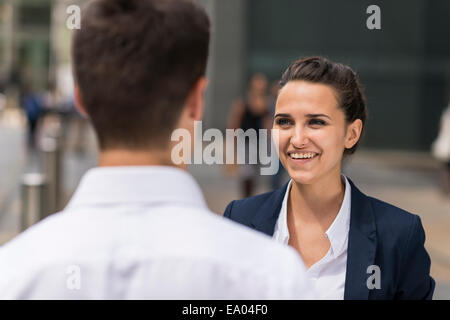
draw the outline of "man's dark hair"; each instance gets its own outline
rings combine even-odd
[[[203,9],[192,1],[186,0],[92,0],[82,11],[81,29],[74,31],[72,51],[74,78],[80,89],[81,99],[96,131],[101,149],[138,149],[166,147],[172,132],[181,113],[184,101],[198,79],[205,74],[207,61],[210,32],[209,18]]]
[[[363,135],[368,114],[365,96],[357,75],[349,66],[342,64],[333,62],[323,57],[317,56],[295,60],[284,73],[280,82],[280,87],[282,87],[290,81],[297,80],[301,80],[316,83],[322,83],[330,86],[336,91],[338,100],[338,107],[344,111],[347,125],[357,119],[361,119],[363,125],[360,138],[356,144],[351,148],[344,151],[344,155],[349,155],[354,153],[358,147]]]

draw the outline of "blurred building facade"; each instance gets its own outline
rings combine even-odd
[[[66,10],[69,5],[81,3],[83,1],[71,0],[0,0],[0,82],[7,87],[20,88],[24,86],[36,91],[47,90],[51,84],[57,84],[61,69],[67,69],[70,57],[70,30],[65,27],[67,16]]]
[[[366,90],[370,117],[362,147],[370,148],[426,151],[437,134],[440,114],[449,101],[448,88],[450,84],[447,79],[450,57],[450,0],[377,1],[361,0],[348,0],[344,1],[326,0],[229,0],[214,2],[215,38],[213,42],[213,60],[212,72],[214,76],[212,109],[215,115],[211,116],[213,126],[221,126],[233,97],[244,92],[246,81],[253,72],[263,71],[273,80],[278,79],[290,63],[298,58],[313,55],[323,55],[335,61],[350,65],[359,75]],[[366,20],[371,15],[366,13],[367,6],[377,4],[381,10],[381,30],[369,30],[366,26]]]
[[[427,150],[437,133],[440,114],[448,102],[446,72],[450,59],[450,0],[371,1],[367,0],[196,0],[207,9],[213,21],[211,51],[211,56],[208,67],[209,87],[206,97],[207,105],[203,127],[225,128],[225,121],[233,99],[244,93],[247,81],[253,72],[265,72],[272,81],[278,79],[289,63],[298,58],[313,55],[323,55],[333,60],[348,64],[357,71],[366,90],[370,116],[365,138],[361,147],[388,149]],[[35,89],[44,90],[53,81],[67,90],[71,85],[58,80],[60,74],[69,75],[70,30],[65,27],[67,16],[66,9],[71,4],[83,4],[86,0],[0,0],[0,84],[8,81],[14,83],[27,79]],[[366,10],[372,3],[381,7],[381,30],[367,30],[366,23],[368,16]]]

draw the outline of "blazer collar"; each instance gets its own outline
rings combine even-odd
[[[351,202],[350,225],[347,253],[347,263],[344,299],[349,300],[363,300],[368,299],[369,294],[369,290],[367,286],[367,279],[371,275],[367,273],[367,268],[374,263],[375,259],[377,239],[374,213],[370,202],[367,196],[360,191],[355,185],[352,180],[347,177],[351,187]],[[272,193],[262,205],[259,211],[252,220],[251,225],[253,228],[273,237],[274,230],[280,211],[283,199],[288,183],[286,183],[283,187],[272,192]]]
[[[271,194],[262,205],[258,213],[254,217],[251,222],[251,227],[256,230],[264,233],[270,236],[273,236],[275,225],[281,210],[282,203],[288,184],[287,182],[284,186],[272,192]]]

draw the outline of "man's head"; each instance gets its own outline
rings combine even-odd
[[[77,105],[88,114],[96,131],[101,150],[123,149],[132,150],[162,149],[168,147],[171,133],[179,123],[183,113],[187,113],[196,120],[201,117],[203,105],[202,94],[207,82],[204,78],[208,53],[210,26],[208,17],[202,8],[188,0],[92,0],[82,11],[81,29],[75,32],[72,45],[73,68],[76,87],[75,92]]]

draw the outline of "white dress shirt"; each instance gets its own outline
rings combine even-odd
[[[189,173],[177,168],[162,166],[145,167],[107,167],[92,169],[84,176],[73,198],[64,210],[43,220],[0,248],[0,298],[7,299],[232,299],[306,299],[315,297],[303,263],[294,250],[274,242],[271,238],[214,214],[208,210],[198,185]]]
[[[307,270],[308,275],[311,277],[317,293],[320,299],[339,300],[344,298],[344,294],[346,274],[348,240],[348,236],[350,225],[351,199],[351,187],[346,177],[341,175],[342,182],[345,180],[345,191],[344,198],[339,211],[334,221],[325,233],[325,235],[331,243],[330,248],[326,255]],[[276,225],[273,237],[277,242],[287,245],[289,240],[289,232],[287,224],[287,208],[289,193],[292,181],[292,179],[288,185]]]

